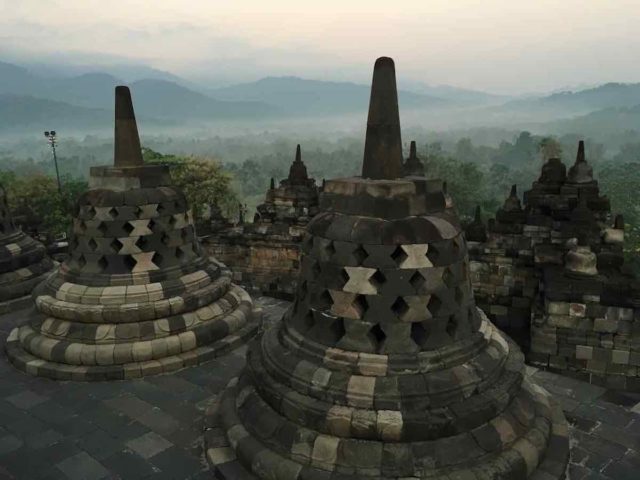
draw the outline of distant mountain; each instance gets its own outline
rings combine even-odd
[[[53,127],[60,131],[82,128],[105,127],[112,123],[112,113],[106,110],[80,107],[61,102],[27,96],[0,94],[0,132],[24,132],[29,129],[38,134]]]
[[[245,101],[261,101],[274,106],[291,115],[323,115],[341,113],[365,111],[368,105],[370,93],[370,86],[346,82],[336,82],[311,80],[290,76],[284,77],[266,77],[255,82],[239,84],[217,89],[212,89],[207,92],[213,97],[222,100]],[[418,108],[446,106],[449,102],[441,98],[408,92],[401,90],[398,95],[401,109],[406,110]]]
[[[218,100],[168,81],[158,80],[141,80],[130,84],[136,110],[146,115],[161,118],[172,118],[177,116],[186,118],[217,119],[260,118],[279,115],[279,109],[264,102],[256,101],[248,101]]]
[[[257,101],[244,102],[240,101],[219,101],[171,81],[158,79],[143,79],[130,84],[134,97],[134,104],[137,114],[144,117],[154,117],[160,119],[170,119],[176,122],[183,122],[190,119],[229,119],[248,118],[253,119],[276,115],[279,113],[277,108]],[[111,75],[104,73],[89,73],[67,78],[46,78],[35,75],[24,68],[6,63],[0,63],[0,94],[40,98],[73,106],[112,111],[114,86],[126,83]]]
[[[640,104],[640,83],[625,84],[621,83],[608,83],[600,86],[583,90],[562,92],[546,96],[512,101],[505,104],[504,109],[528,109],[531,113],[546,112],[561,112],[565,114],[586,114],[592,111],[614,107],[627,107]]]
[[[609,108],[598,110],[585,115],[573,118],[560,120],[551,123],[550,126],[553,130],[562,133],[579,133],[586,135],[594,136],[621,133],[627,131],[634,130],[640,132],[640,104],[631,107]]]
[[[510,100],[512,97],[504,95],[497,95],[477,90],[460,88],[447,85],[431,85],[421,82],[404,82],[403,86],[408,90],[419,94],[423,94],[448,100],[457,104],[462,105],[476,106],[503,103]]]

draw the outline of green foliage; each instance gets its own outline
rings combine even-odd
[[[219,162],[211,159],[189,156],[164,155],[148,148],[143,148],[143,156],[145,163],[168,165],[175,186],[183,191],[194,213],[196,219],[200,219],[207,205],[217,205],[224,211],[228,212],[237,206],[237,197],[231,187],[232,176],[223,170]]]
[[[612,212],[617,213],[622,213],[625,221],[625,250],[627,258],[638,272],[640,272],[640,201],[637,196],[640,189],[640,159],[633,162],[622,163],[614,161],[605,162],[596,173],[603,192],[608,196],[611,202]]]
[[[31,233],[44,234],[50,237],[55,237],[69,232],[71,225],[71,215],[74,203],[79,194],[87,189],[87,183],[83,180],[65,176],[61,177],[62,193],[58,191],[56,178],[39,173],[17,176],[14,172],[6,171],[0,171],[0,183],[6,188],[10,210],[16,223],[22,226],[24,230]]]

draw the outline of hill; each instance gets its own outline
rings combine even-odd
[[[27,129],[39,134],[53,127],[59,130],[73,130],[79,128],[106,127],[112,123],[112,113],[102,109],[92,109],[76,106],[61,102],[27,96],[0,94],[0,132],[23,132]]]
[[[217,119],[260,118],[278,114],[278,109],[261,102],[222,101],[214,99],[169,80],[153,79],[143,79],[129,84],[133,92],[136,113],[144,117],[155,117],[182,122],[189,119]],[[0,63],[0,94],[23,96],[49,100],[78,107],[113,111],[113,91],[115,86],[125,82],[111,75],[103,73],[88,73],[67,78],[47,78],[38,76],[21,67],[6,63]],[[21,105],[24,109],[36,104],[32,101]]]
[[[640,104],[640,83],[608,83],[597,87],[576,91],[571,91],[556,93],[547,96],[509,101],[503,107],[507,109],[528,109],[531,113],[552,112],[564,112],[564,114],[585,114],[597,110],[615,107],[626,107]]]
[[[633,130],[640,132],[640,104],[631,107],[609,108],[598,110],[585,115],[573,118],[560,120],[550,124],[551,129],[560,133],[580,133],[584,135],[597,136],[611,134],[616,134]]]
[[[370,87],[348,82],[335,82],[303,79],[298,77],[289,76],[285,77],[266,77],[255,82],[234,85],[227,87],[209,90],[208,92],[212,97],[223,100],[244,101],[261,101],[274,106],[291,115],[328,115],[333,114],[366,111],[369,101]],[[441,98],[418,94],[401,90],[398,95],[401,110],[447,106],[448,101]]]

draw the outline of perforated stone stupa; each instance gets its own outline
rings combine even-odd
[[[404,177],[394,64],[390,58],[379,58],[374,69],[362,177],[328,180],[321,196],[320,212],[308,225],[296,300],[282,320],[250,348],[245,371],[223,392],[218,405],[211,410],[205,437],[208,457],[219,479],[327,480],[332,479],[563,479],[568,457],[567,425],[559,408],[552,403],[547,393],[524,377],[523,357],[518,348],[492,325],[474,303],[468,271],[468,257],[463,233],[443,190],[443,182],[422,177]]]
[[[52,261],[46,254],[46,250],[44,246],[15,226],[7,204],[7,199],[5,189],[0,185],[0,314],[25,307],[31,304],[31,294],[36,285],[41,282],[52,269],[54,265]]]
[[[32,374],[66,380],[116,380],[172,371],[208,360],[242,343],[257,331],[259,320],[248,293],[231,283],[230,274],[224,265],[203,256],[196,236],[191,214],[184,195],[172,186],[167,166],[144,165],[130,94],[127,87],[116,87],[114,166],[92,167],[90,177],[90,189],[79,197],[75,209],[69,259],[39,287],[35,301],[35,310],[26,324],[12,331],[5,347],[11,361],[16,367]]]

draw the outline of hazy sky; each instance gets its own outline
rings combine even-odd
[[[401,80],[453,85],[509,93],[552,89],[568,85],[600,83],[607,81],[640,81],[640,0],[296,0],[0,0],[0,59],[56,59],[88,64],[140,60],[157,68],[192,77],[251,81],[265,75],[295,75],[304,77],[368,82],[374,58],[383,55],[394,57]]]

